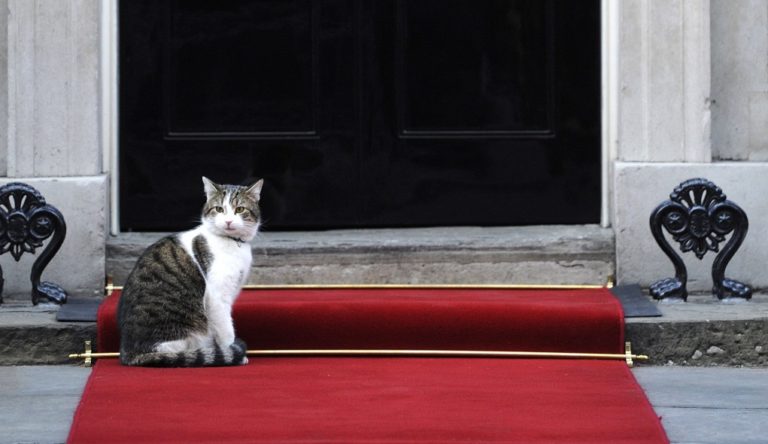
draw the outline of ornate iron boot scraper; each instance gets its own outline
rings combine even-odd
[[[650,285],[650,293],[656,299],[675,297],[687,300],[687,269],[682,259],[674,250],[663,234],[662,227],[679,243],[682,252],[692,251],[700,261],[709,250],[718,253],[712,265],[713,293],[720,299],[735,297],[750,299],[752,294],[751,288],[743,283],[725,277],[725,268],[745,238],[748,228],[748,220],[744,211],[736,204],[726,199],[726,195],[714,183],[702,178],[696,178],[685,181],[676,187],[670,195],[670,199],[661,203],[652,213],[650,219],[650,227],[655,240],[674,265],[675,277],[663,279]],[[720,252],[719,245],[730,234],[732,235]]]
[[[8,253],[18,262],[24,253],[35,253],[35,250],[43,245],[43,241],[52,236],[46,247],[33,263],[30,278],[32,286],[32,301],[35,306],[42,299],[61,304],[66,302],[67,294],[60,286],[49,282],[39,282],[43,271],[63,243],[66,233],[66,226],[62,214],[54,207],[46,203],[45,199],[34,187],[21,183],[8,183],[0,188],[0,255]],[[4,282],[2,270],[0,266],[0,303],[2,303],[2,294]]]

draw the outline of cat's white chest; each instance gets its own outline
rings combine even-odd
[[[247,280],[250,270],[252,258],[250,245],[227,238],[208,233],[203,229],[198,228],[181,234],[179,239],[186,250],[194,257],[195,253],[193,246],[194,239],[199,236],[203,236],[207,250],[208,264],[204,264],[196,260],[206,278],[206,298],[211,304],[223,303],[230,306],[239,293],[242,286]],[[202,268],[207,265],[207,270]]]
[[[206,292],[213,298],[222,298],[224,303],[231,304],[239,293],[242,286],[247,281],[252,259],[250,245],[236,242],[226,238],[219,238],[209,240],[211,252],[213,257],[207,277],[207,285]]]
[[[222,242],[211,243],[211,251],[213,255],[213,260],[208,275],[208,280],[225,280],[235,282],[238,288],[243,285],[248,276],[252,258],[250,246],[247,244],[239,243],[226,239]]]

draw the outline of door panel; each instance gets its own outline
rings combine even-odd
[[[364,144],[365,190],[373,197],[365,211],[373,225],[396,226],[405,214],[412,225],[487,225],[596,223],[599,219],[600,173],[599,111],[599,27],[597,2],[523,1],[423,0],[416,2],[377,3],[375,17],[394,17],[380,22],[374,36],[378,64],[369,75],[383,85],[370,95],[374,139]],[[385,86],[394,84],[399,94],[391,96]],[[399,28],[390,26],[391,21],[400,23]]]
[[[236,3],[201,1],[184,1],[184,8],[175,5],[170,15],[171,22],[164,60],[168,63],[164,78],[164,89],[168,96],[165,101],[169,136],[242,136],[246,137],[308,135],[316,135],[317,81],[316,57],[318,52],[312,1],[287,1],[268,5],[261,2]],[[243,62],[249,60],[263,61],[259,63]],[[270,66],[266,69],[261,65],[266,62]]]
[[[196,225],[203,200],[201,175],[224,183],[242,183],[265,177],[264,203],[267,226],[317,227],[335,224],[354,225],[357,221],[355,195],[347,195],[357,185],[355,91],[348,86],[355,83],[355,63],[329,63],[354,54],[354,1],[244,1],[234,2],[133,0],[121,3],[121,100],[120,175],[121,223],[122,230],[176,230]]]
[[[446,1],[401,1],[397,2],[395,17],[397,33],[395,37],[396,89],[398,93],[398,122],[401,136],[473,135],[525,135],[534,133],[549,134],[552,114],[552,64],[549,58],[552,40],[551,15],[546,13],[547,2],[514,2],[450,0]]]
[[[179,0],[128,0],[120,2],[120,187],[122,230],[177,230],[195,225],[202,202],[201,175],[223,182],[241,183],[263,176],[266,180],[263,203],[267,229],[450,225],[499,225],[598,222],[600,201],[599,84],[599,2],[595,0],[399,0],[377,1],[244,0],[223,2]]]

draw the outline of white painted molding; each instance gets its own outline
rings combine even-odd
[[[108,226],[111,234],[119,234],[119,202],[118,185],[119,181],[118,154],[119,115],[118,106],[119,101],[118,84],[118,11],[117,0],[100,0],[100,59],[101,99],[101,139],[103,155],[102,170],[107,176],[109,182],[108,193]]]
[[[601,219],[600,223],[603,228],[611,225],[613,219],[612,214],[613,162],[617,159],[619,96],[619,82],[620,10],[621,4],[619,0],[601,0],[601,129],[602,133],[601,142]]]

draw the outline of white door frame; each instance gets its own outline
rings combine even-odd
[[[601,214],[600,225],[607,228],[612,225],[613,205],[612,193],[613,187],[613,162],[617,159],[618,145],[619,85],[619,55],[620,33],[620,0],[601,0],[601,128]]]
[[[109,180],[108,223],[110,233],[116,235],[120,233],[119,220],[118,189],[119,178],[118,157],[119,112],[118,103],[119,98],[118,79],[118,0],[101,0],[100,4],[101,10],[100,19],[101,35],[100,50],[101,76],[101,119],[102,167]]]
[[[119,116],[118,61],[118,0],[101,0],[101,101],[102,107],[100,127],[103,150],[103,169],[109,179],[109,225],[111,234],[116,235],[120,233],[119,218],[119,199],[118,186],[119,182],[118,153]],[[601,207],[600,226],[609,227],[612,221],[612,164],[616,158],[618,138],[618,96],[620,0],[601,0],[601,173]]]

